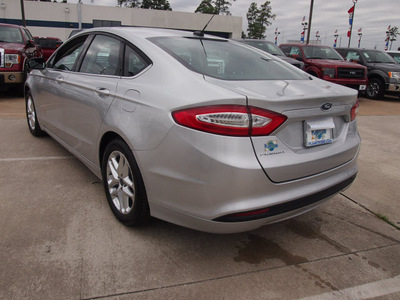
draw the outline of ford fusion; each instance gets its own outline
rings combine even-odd
[[[31,59],[28,64],[32,69],[25,86],[26,110],[29,129],[33,136],[48,134],[78,158],[103,181],[106,197],[113,213],[118,220],[128,226],[144,225],[151,216],[197,230],[216,233],[230,233],[252,230],[264,225],[293,217],[313,209],[351,184],[357,173],[356,158],[361,144],[356,122],[358,108],[357,91],[312,77],[300,70],[266,53],[226,39],[195,33],[146,28],[96,28],[79,33],[66,42],[45,62],[41,59]]]

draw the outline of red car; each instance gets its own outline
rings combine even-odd
[[[283,52],[288,56],[304,62],[305,64],[305,71],[310,74],[319,78],[335,83],[354,88],[360,91],[365,91],[367,82],[367,68],[357,64],[346,62],[338,52],[334,50],[334,48],[328,46],[295,44],[283,44],[279,46]]]
[[[42,57],[41,48],[34,43],[34,39],[28,29],[22,26],[0,23],[0,89],[7,88],[13,86],[22,86],[25,81],[27,71],[25,67],[25,63],[27,59],[35,57]]]
[[[43,53],[43,57],[46,61],[52,54],[63,42],[61,39],[53,37],[34,37],[34,39],[35,43],[39,45],[41,48]]]

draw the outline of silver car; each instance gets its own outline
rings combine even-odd
[[[131,227],[145,224],[151,216],[194,229],[216,233],[231,233],[251,230],[272,222],[284,220],[311,210],[350,185],[357,174],[356,158],[361,144],[355,119],[358,111],[357,91],[315,78],[265,52],[250,48],[237,42],[196,33],[144,28],[97,28],[79,33],[63,44],[46,63],[39,59],[32,59],[28,64],[32,69],[25,86],[26,110],[29,129],[34,136],[48,134],[78,158],[103,181],[106,195],[112,211],[118,220]]]

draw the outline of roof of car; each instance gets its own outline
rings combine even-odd
[[[285,44],[280,44],[280,46],[296,46],[303,47],[305,46],[310,47],[308,46],[313,47],[328,47],[332,48],[331,46],[323,45],[307,44],[291,43],[283,43]]]
[[[192,31],[185,31],[179,30],[158,28],[144,27],[98,27],[96,28],[87,29],[76,34],[76,36],[92,32],[98,31],[111,33],[119,35],[124,35],[128,36],[132,33],[143,38],[157,37],[162,36],[189,36],[187,37],[194,36]],[[204,35],[205,38],[211,38],[215,39],[226,40],[226,39],[220,37],[209,35]]]

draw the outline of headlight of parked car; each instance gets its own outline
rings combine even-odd
[[[334,78],[335,76],[335,69],[333,68],[324,68],[323,71],[323,75],[325,76],[329,76],[330,78]]]
[[[389,77],[392,78],[396,79],[398,82],[400,79],[400,72],[388,72]]]
[[[20,55],[16,54],[5,54],[5,65],[6,67],[10,67],[15,64],[19,64],[20,62]]]

